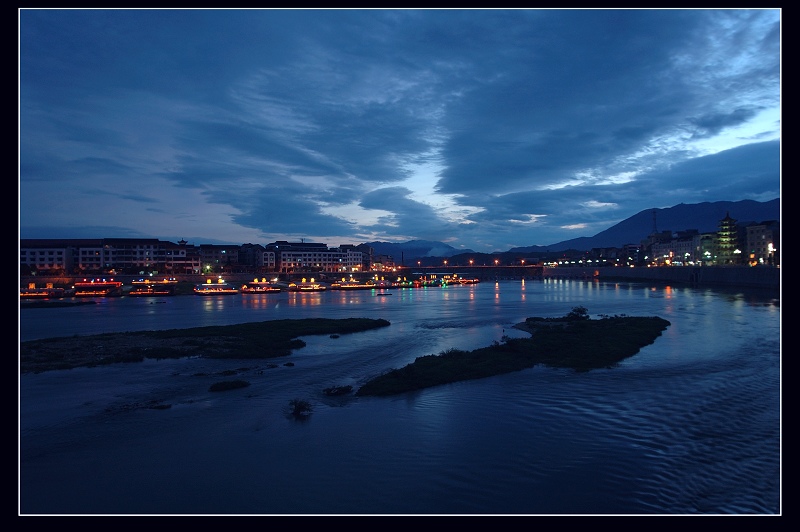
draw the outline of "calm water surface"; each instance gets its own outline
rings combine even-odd
[[[624,283],[551,281],[514,281],[432,289],[160,298],[118,298],[69,309],[20,309],[20,340],[124,331],[179,328],[304,317],[371,317],[388,319],[392,326],[353,335],[304,337],[307,345],[285,359],[228,361],[198,359],[166,360],[20,376],[19,511],[27,514],[781,514],[781,324],[779,295]],[[356,388],[375,375],[451,348],[472,349],[524,333],[511,327],[530,316],[562,316],[580,304],[592,315],[659,315],[672,324],[654,343],[614,368],[583,373],[539,367],[491,378],[457,383],[387,398],[326,397],[323,388],[349,384]],[[290,399],[310,400],[314,412],[303,422],[287,416]],[[208,392],[211,383],[239,377],[252,383],[247,388],[220,393]],[[155,404],[171,405],[168,409],[147,408]]]

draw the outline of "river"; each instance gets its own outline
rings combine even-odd
[[[19,376],[19,512],[23,515],[454,515],[779,515],[781,511],[781,330],[780,294],[631,283],[545,279],[420,289],[153,298],[112,298],[73,308],[19,309],[19,340],[125,331],[182,328],[290,318],[384,317],[390,327],[338,337],[303,337],[307,345],[282,359],[235,361],[201,359],[162,360]],[[511,327],[530,316],[561,317],[577,306],[587,307],[590,315],[661,316],[672,323],[660,338],[614,368],[585,372],[541,367],[389,397],[325,396],[324,387],[362,384],[372,376],[451,348],[472,349],[524,333]],[[234,374],[251,383],[247,388],[210,393],[209,386]],[[311,402],[312,414],[302,421],[288,415],[288,403],[295,398]]]

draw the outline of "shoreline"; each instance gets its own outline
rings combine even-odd
[[[781,290],[781,266],[707,266],[643,267],[629,268],[606,266],[596,268],[576,267],[554,267],[540,266],[538,275],[533,264],[530,268],[508,267],[480,267],[452,266],[448,269],[464,277],[476,277],[488,282],[498,279],[553,280],[584,280],[675,283],[688,286],[764,289]],[[208,275],[198,274],[182,274],[154,276],[158,278],[166,276],[192,285],[204,283],[208,278],[220,275],[232,283],[249,283],[255,278],[268,278],[277,277],[285,281],[307,277],[315,277],[322,281],[338,279],[340,275],[328,272],[283,273],[271,272],[267,273],[233,273]],[[20,276],[20,287],[27,287],[31,282],[40,287],[50,283],[58,287],[67,287],[82,279],[92,277],[110,277],[104,274],[91,275],[31,276]],[[141,275],[122,274],[111,276],[129,286],[133,280],[142,279]],[[375,272],[363,272],[354,276],[361,281],[374,277]],[[409,267],[405,267],[395,275],[408,276],[414,270]]]

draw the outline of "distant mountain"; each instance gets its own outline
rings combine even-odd
[[[658,232],[667,231],[675,232],[694,229],[702,233],[714,232],[718,229],[719,221],[728,214],[742,224],[750,222],[762,222],[772,220],[780,220],[780,198],[765,202],[758,202],[753,200],[709,202],[694,204],[680,204],[669,208],[644,210],[633,216],[591,237],[582,237],[556,243],[549,246],[536,246],[520,247],[509,249],[508,253],[522,253],[571,250],[588,251],[594,248],[621,247],[627,244],[638,244],[653,232],[655,211],[655,228]],[[412,264],[419,260],[428,259],[433,257],[446,258],[464,254],[478,254],[470,249],[462,250],[439,241],[412,240],[404,243],[377,242],[367,242],[366,245],[372,247],[376,255],[387,255],[393,258],[396,264]]]
[[[668,231],[674,232],[695,229],[702,233],[716,232],[720,221],[728,214],[740,224],[773,220],[780,220],[780,198],[765,202],[758,202],[753,200],[709,202],[694,204],[680,204],[669,208],[644,210],[633,216],[591,237],[583,237],[560,242],[549,246],[535,246],[512,248],[510,252],[561,251],[572,249],[582,251],[587,251],[593,248],[620,247],[626,244],[637,244],[653,232],[654,228],[659,232]]]
[[[456,249],[449,245],[438,241],[413,240],[403,243],[377,242],[368,242],[365,244],[373,248],[375,255],[386,255],[391,256],[396,264],[401,264],[402,260],[410,264],[410,263],[419,259],[429,257],[444,257],[444,258],[463,253],[475,253],[470,249]]]

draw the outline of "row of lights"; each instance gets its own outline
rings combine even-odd
[[[499,259],[495,259],[494,262],[495,266],[499,266]],[[470,266],[473,266],[474,260],[470,258],[469,262]],[[444,259],[443,264],[446,267],[449,261],[445,260]],[[520,263],[524,266],[525,261],[523,258]],[[421,266],[421,261],[417,261],[418,266]]]

